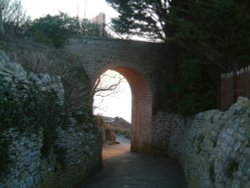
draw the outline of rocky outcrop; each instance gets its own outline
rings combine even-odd
[[[59,77],[52,77],[47,74],[34,74],[26,71],[18,64],[10,62],[7,56],[0,52],[0,111],[1,115],[0,124],[0,188],[7,188],[18,187],[22,188],[37,187],[71,187],[94,170],[101,167],[101,135],[100,130],[95,126],[91,120],[87,120],[80,122],[70,117],[65,114],[64,107],[64,89]],[[41,108],[42,104],[47,104]],[[50,101],[45,100],[50,99]]]
[[[236,104],[235,104],[226,112],[222,112],[218,110],[211,110],[197,114],[194,118],[186,119],[180,117],[180,116],[163,113],[159,113],[155,118],[155,135],[161,136],[155,139],[156,145],[165,149],[159,151],[179,160],[184,170],[190,188],[196,187],[207,188],[246,188],[250,187],[250,104],[250,100],[243,98],[239,98]]]

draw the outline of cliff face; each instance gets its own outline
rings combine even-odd
[[[63,86],[59,77],[53,77],[47,74],[35,74],[24,70],[20,64],[12,63],[4,53],[0,51],[0,116],[1,114],[0,125],[0,188],[25,187],[70,187],[96,169],[101,167],[101,134],[97,127],[88,119],[80,122],[66,114],[64,103],[65,99]]]
[[[243,188],[250,187],[250,110],[250,100],[243,98],[239,98],[236,104],[232,105],[230,109],[226,112],[222,112],[218,110],[211,110],[197,114],[195,117],[188,119],[181,118],[180,116],[162,113],[158,113],[155,118],[154,138],[156,147],[155,146],[156,152],[163,153],[179,160],[184,170],[190,187],[206,187],[227,188],[234,187]]]

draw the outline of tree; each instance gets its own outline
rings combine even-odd
[[[24,11],[20,0],[0,0],[0,35],[4,36],[3,35],[5,30],[7,30],[9,35],[12,34],[13,36],[23,34],[23,29],[27,22],[29,22],[29,18]]]
[[[60,12],[59,15],[52,16],[50,15],[37,19],[32,23],[31,30],[33,39],[38,42],[45,43],[45,44],[53,46],[57,48],[64,46],[67,41],[67,38],[71,35],[76,33],[76,31],[79,27],[78,19],[69,17],[67,14]]]
[[[80,21],[80,25],[81,29],[80,35],[89,36],[107,36],[106,32],[104,31],[102,31],[102,29],[98,24],[90,22],[90,21],[86,19],[82,19],[84,20]]]
[[[37,19],[32,23],[31,30],[33,39],[38,42],[44,43],[48,45],[53,46],[57,48],[63,47],[66,44],[69,37],[74,35],[93,36],[100,36],[101,34],[100,27],[96,24],[90,22],[89,20],[85,19],[81,20],[80,21],[78,17],[71,17],[69,16],[65,13],[60,12],[59,14],[54,16],[48,15],[44,17]]]
[[[125,81],[125,78],[121,75],[118,73],[113,72],[115,71],[107,71],[101,75],[97,80],[95,84],[93,89],[94,93],[94,95],[98,96],[105,97],[112,95],[119,91],[119,87],[121,83]]]
[[[170,4],[169,0],[136,0],[138,1],[128,0],[125,1],[121,0],[106,0],[110,5],[120,13],[119,17],[112,20],[113,26],[116,32],[123,34],[133,35],[137,35],[147,37],[151,39],[155,39],[166,40],[166,30],[167,32],[166,23],[166,18],[168,6]]]
[[[234,70],[234,83],[235,99],[236,101],[237,79],[236,70],[250,63],[250,56],[248,52],[250,49],[250,37],[249,33],[250,29],[250,25],[249,2],[244,1],[226,0],[211,0],[207,1],[203,0],[198,1],[190,0],[183,4],[186,6],[179,8],[172,8],[167,18],[168,25],[173,25],[175,28],[175,32],[168,36],[176,43],[177,43],[181,50],[179,53],[181,53],[182,60],[181,71],[182,77],[179,83],[181,89],[179,90],[181,97],[179,104],[179,107],[187,110],[184,110],[186,114],[208,109],[216,107],[216,99],[218,95],[220,76],[221,72],[225,72]],[[190,80],[194,75],[191,74],[200,75],[198,79]],[[215,101],[205,105],[204,101]],[[188,70],[190,74],[186,74]]]
[[[93,88],[94,103],[93,110],[103,108],[99,106],[102,106],[103,101],[105,98],[106,97],[114,96],[120,92],[120,87],[123,82],[125,82],[125,78],[120,74],[114,71],[107,71],[104,73],[97,79]],[[97,106],[95,103],[95,99],[96,101],[98,97],[99,101],[99,103]]]
[[[250,2],[242,0],[148,0],[144,1],[140,0],[135,1],[129,0],[124,1],[120,0],[106,0],[120,13],[119,17],[113,20],[113,25],[115,30],[123,34],[140,35],[147,38],[160,40],[175,46],[176,58],[180,64],[180,79],[173,91],[177,97],[175,104],[182,113],[187,114],[192,114],[196,112],[216,107],[221,72],[225,72],[234,70],[234,90],[237,90],[236,70],[241,67],[250,63],[250,56],[248,52],[250,49],[250,37],[249,33],[250,29]],[[161,74],[162,79],[167,75]],[[160,67],[164,70],[164,64]]]

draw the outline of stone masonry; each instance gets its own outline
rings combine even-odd
[[[203,188],[246,188],[250,187],[250,100],[240,97],[237,103],[232,106],[227,112],[222,112],[218,110],[211,110],[197,114],[194,118],[184,119],[177,115],[173,115],[164,113],[158,113],[155,117],[154,132],[156,151],[177,159],[182,165],[190,188],[198,187]]]
[[[102,143],[100,131],[93,122],[87,120],[79,124],[75,119],[71,118],[68,126],[62,130],[61,126],[56,129],[57,137],[53,151],[46,156],[43,156],[41,150],[44,143],[43,128],[41,127],[38,129],[33,127],[29,127],[22,131],[16,128],[5,128],[4,131],[1,130],[0,141],[2,141],[3,136],[8,139],[9,143],[8,148],[8,155],[12,162],[6,173],[0,177],[0,188],[20,188],[43,187],[70,187],[91,173],[96,169],[101,167],[102,160],[101,153]],[[3,82],[8,82],[13,87],[21,87],[28,91],[30,82],[36,82],[38,90],[52,90],[57,94],[58,102],[64,100],[64,91],[59,78],[48,76],[50,75],[36,75],[32,73],[28,73],[18,64],[10,62],[7,56],[5,56],[0,50],[0,77]],[[18,84],[12,81],[14,77],[19,80]],[[15,93],[16,96],[21,95],[27,95],[27,93],[23,93]]]

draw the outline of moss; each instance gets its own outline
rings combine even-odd
[[[225,169],[225,174],[228,178],[232,179],[234,175],[234,173],[238,171],[239,165],[239,164],[235,159],[231,159],[228,163]]]
[[[7,171],[11,165],[13,161],[10,159],[9,154],[9,147],[11,143],[9,139],[5,136],[1,130],[0,128],[0,177],[5,175],[7,172]]]
[[[54,148],[54,153],[56,157],[56,161],[59,163],[60,167],[64,167],[66,163],[66,158],[67,152],[66,154],[66,149],[58,145],[55,145]]]
[[[249,127],[250,123],[250,118],[247,118],[246,123],[246,134],[249,139],[250,137],[250,125]]]
[[[4,174],[7,170],[11,164],[10,154],[8,149],[11,142],[2,134],[7,130],[14,128],[21,132],[31,129],[38,132],[42,129],[43,131],[43,145],[41,149],[42,156],[48,156],[49,152],[52,151],[53,146],[57,137],[56,132],[57,127],[61,127],[67,124],[67,117],[66,110],[64,105],[60,103],[56,93],[51,90],[43,91],[39,90],[39,86],[34,82],[29,82],[25,83],[13,77],[12,81],[8,82],[0,76],[0,123],[1,127],[0,132],[0,164],[1,162],[0,170],[0,174]]]
[[[213,185],[214,185],[215,181],[215,172],[214,165],[211,165],[209,169],[209,171],[210,179]]]

